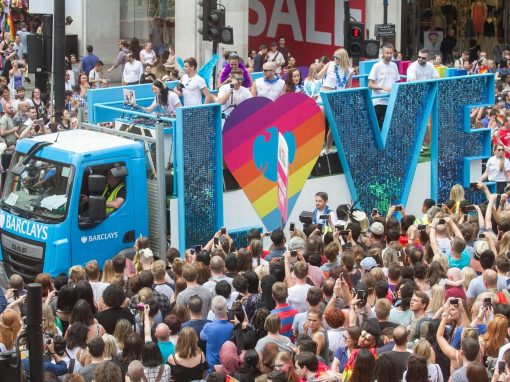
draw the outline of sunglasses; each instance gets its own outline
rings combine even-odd
[[[496,149],[496,151],[504,151],[504,149]]]
[[[418,59],[421,60],[426,60],[427,58],[428,57],[418,56]]]
[[[271,69],[263,69],[263,72],[270,72],[274,70]]]
[[[238,77],[240,78],[234,78],[239,82],[245,81],[244,80],[244,78],[242,77]]]

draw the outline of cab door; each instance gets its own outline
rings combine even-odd
[[[105,175],[109,169],[119,165],[124,165],[127,169],[127,175],[123,177],[125,185],[125,198],[123,203],[118,209],[107,215],[105,219],[99,223],[92,225],[83,224],[87,216],[87,203],[76,203],[80,207],[75,208],[75,217],[72,224],[72,264],[83,264],[92,259],[96,259],[102,269],[105,261],[112,258],[121,250],[133,246],[135,239],[134,202],[132,173],[128,160],[113,162],[89,162],[81,169],[81,173],[77,174],[76,181],[81,183],[75,189],[80,190],[81,200],[89,196],[88,187],[88,178],[90,174]]]

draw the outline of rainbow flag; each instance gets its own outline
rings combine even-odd
[[[16,33],[12,17],[13,16],[9,13],[8,15],[7,22],[8,29],[7,30],[11,35],[11,39],[14,40]]]
[[[238,380],[232,377],[227,375],[226,378],[225,382],[239,382]]]

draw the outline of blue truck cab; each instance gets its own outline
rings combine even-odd
[[[133,140],[88,130],[72,130],[18,141],[7,175],[0,205],[1,271],[6,277],[16,272],[27,280],[33,280],[38,273],[45,272],[55,276],[62,272],[67,272],[72,265],[83,264],[92,259],[96,259],[102,268],[103,262],[121,251],[132,246],[139,235],[148,235],[147,176],[143,145]],[[114,183],[125,183],[114,193],[124,196],[124,201],[117,209],[105,207],[112,190],[110,178],[114,178]]]

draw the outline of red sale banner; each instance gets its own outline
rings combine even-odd
[[[296,59],[298,66],[308,66],[317,58],[324,55],[332,56],[334,50],[344,45],[344,0],[249,0],[249,49],[258,51],[258,47],[262,44],[270,45],[272,41],[278,41],[279,37],[285,37],[287,45],[291,53]],[[364,21],[366,0],[350,0],[350,14],[356,21]]]

